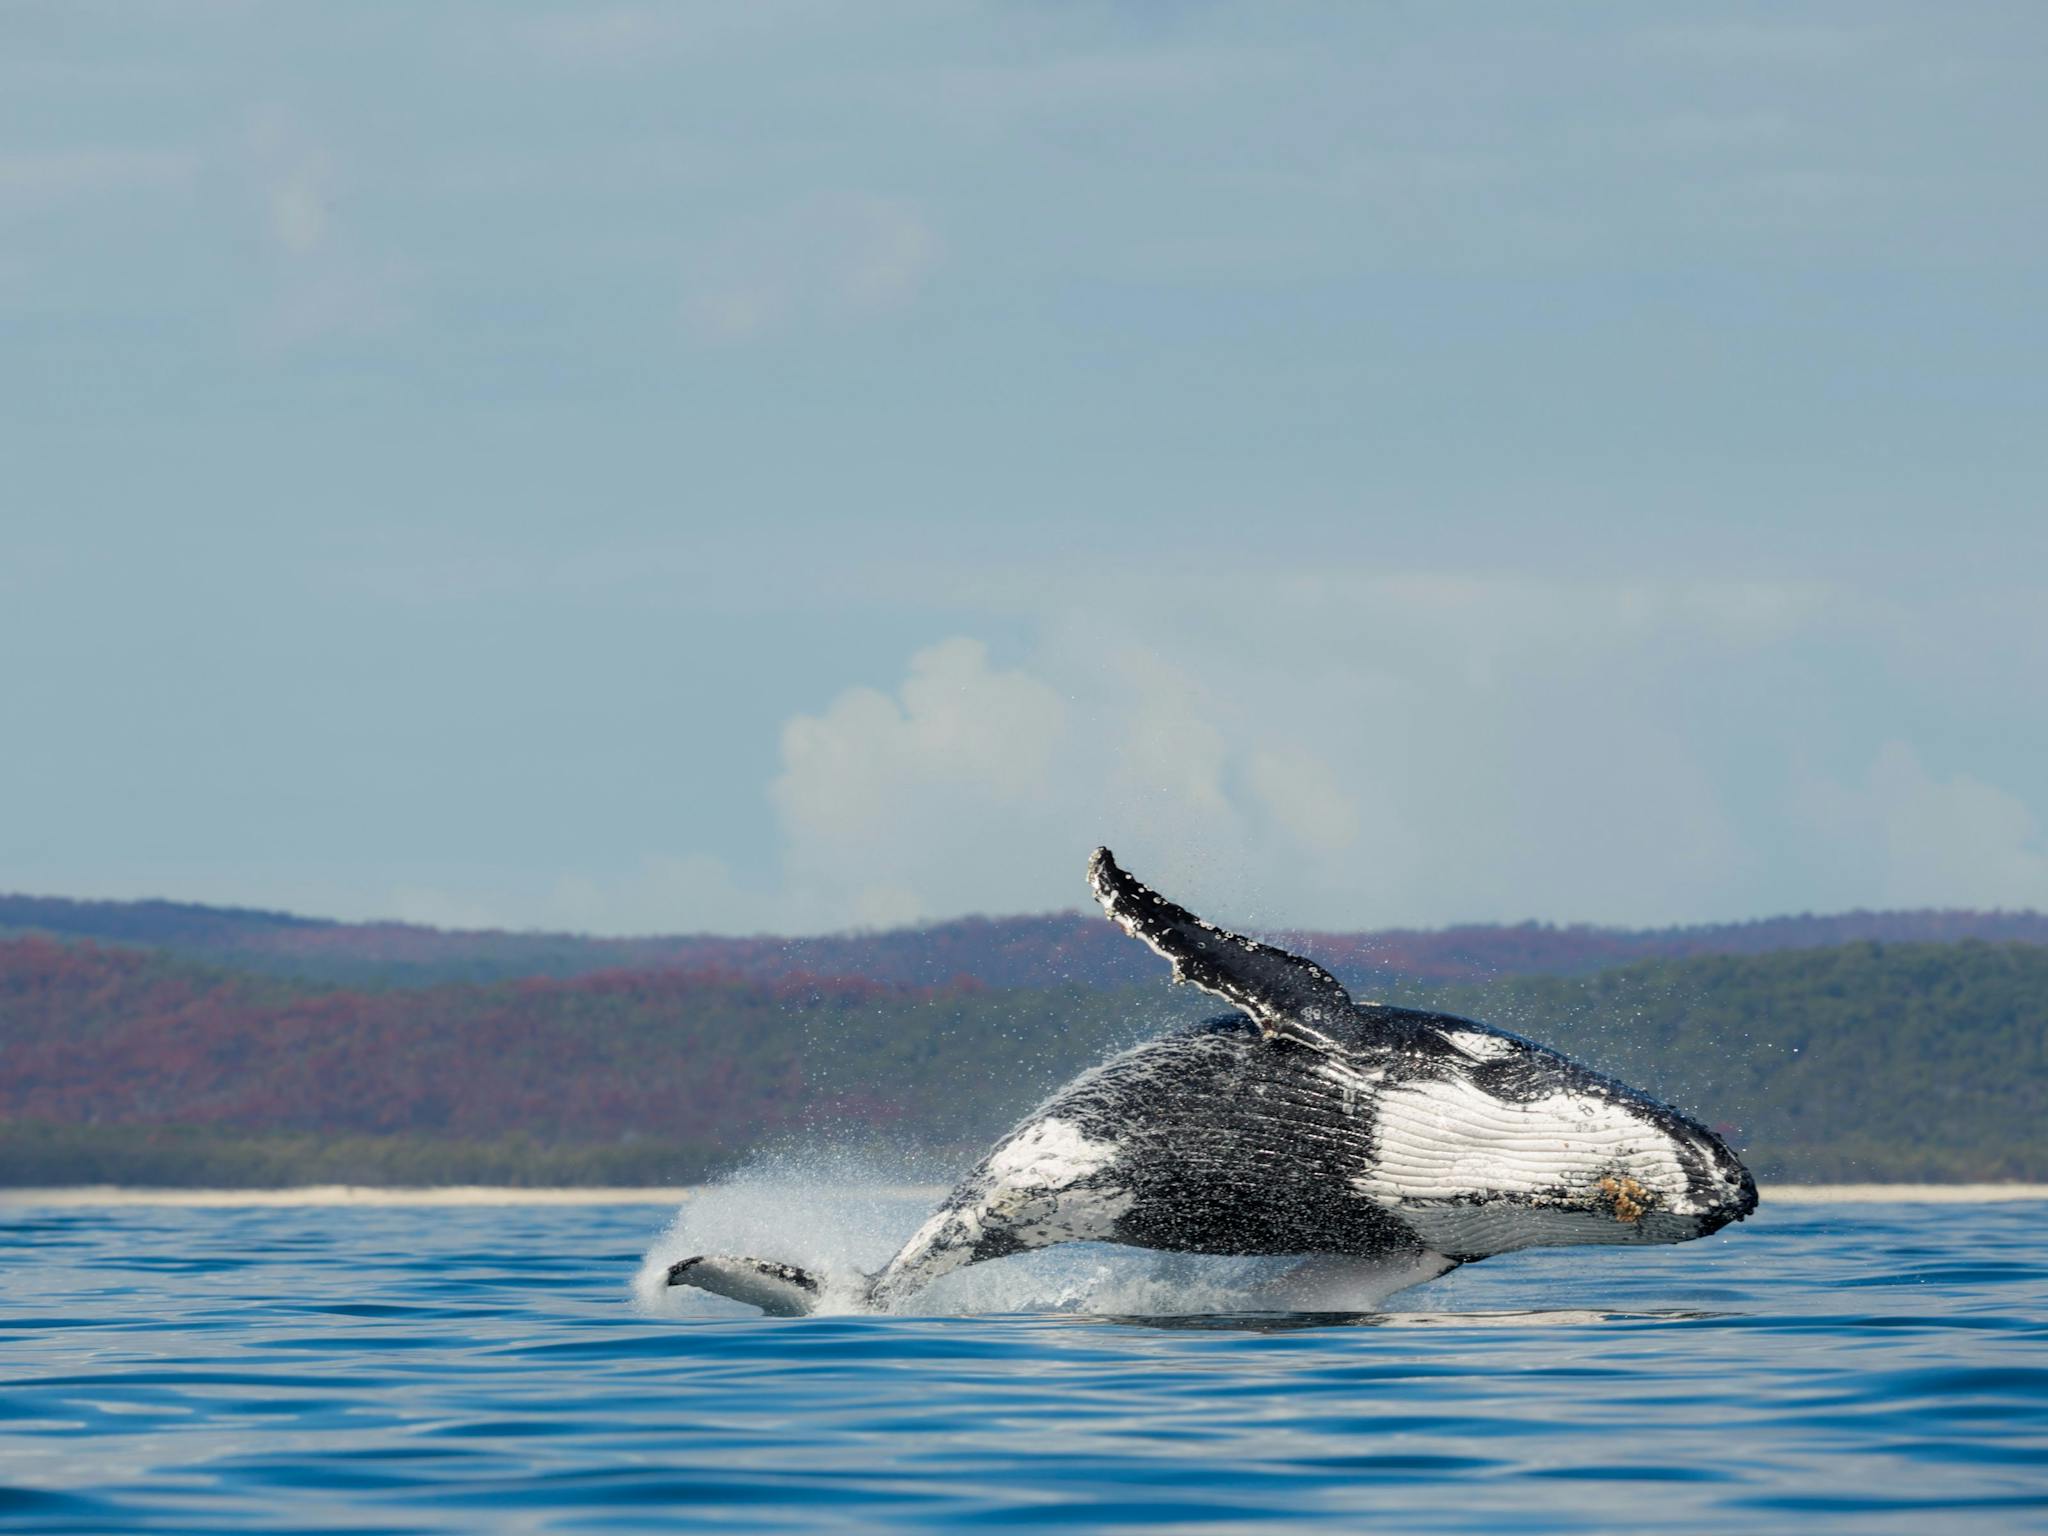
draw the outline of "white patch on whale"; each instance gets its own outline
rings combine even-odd
[[[1522,1047],[1523,1043],[1504,1035],[1477,1029],[1455,1029],[1442,1032],[1443,1038],[1456,1049],[1472,1060],[1482,1062],[1497,1060],[1513,1054]]]
[[[1119,1147],[1113,1142],[1092,1138],[1071,1122],[1053,1116],[1027,1126],[989,1158],[990,1191],[978,1202],[981,1221],[997,1218],[1011,1235],[1023,1241],[1084,1240],[1109,1236],[1114,1220],[1132,1207],[1134,1195],[1113,1185],[1075,1198],[1071,1186],[1098,1175],[1114,1161]]]
[[[1053,1115],[1026,1125],[990,1154],[979,1179],[979,1194],[934,1213],[904,1246],[877,1286],[877,1299],[887,1302],[972,1261],[973,1251],[990,1231],[1025,1248],[1066,1241],[1104,1240],[1112,1236],[1115,1220],[1134,1206],[1135,1194],[1114,1184],[1079,1191],[1073,1187],[1100,1174],[1114,1161],[1119,1149],[1115,1142],[1092,1138],[1071,1121]]]
[[[1359,1194],[1397,1212],[1428,1246],[1450,1253],[1475,1253],[1561,1242],[1630,1242],[1660,1239],[1669,1216],[1691,1217],[1699,1212],[1669,1135],[1625,1106],[1594,1094],[1558,1092],[1520,1102],[1497,1099],[1461,1076],[1389,1087],[1378,1100],[1375,1129],[1377,1161],[1350,1181]],[[1656,1197],[1652,1212],[1636,1222],[1621,1221],[1602,1200],[1601,1180],[1631,1178]],[[1488,1201],[1507,1202],[1489,1211]]]
[[[1054,1116],[1030,1124],[990,1155],[987,1168],[992,1182],[1024,1188],[1061,1188],[1097,1172],[1114,1160],[1117,1144],[1088,1137],[1077,1125]]]

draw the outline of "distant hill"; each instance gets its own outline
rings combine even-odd
[[[652,971],[368,991],[216,969],[160,953],[33,937],[0,941],[0,1182],[221,1179],[370,1176],[415,1183],[447,1178],[434,1149],[456,1145],[471,1175],[517,1182],[598,1174],[653,1182],[692,1178],[775,1135],[826,1126],[942,1144],[983,1135],[1083,1058],[1159,1023],[1158,1005],[1128,1010],[1097,989],[996,993],[971,982],[940,990],[897,987],[860,978],[751,978],[716,972]],[[332,1166],[334,1146],[372,1166],[371,1174]],[[279,1137],[297,1148],[291,1167],[275,1166]],[[401,1144],[409,1163],[393,1166],[389,1143]]]
[[[342,923],[264,911],[168,902],[101,902],[0,895],[0,933],[38,933],[152,947],[241,969],[317,981],[406,986],[550,976],[564,978],[615,970],[713,971],[762,980],[799,975],[859,976],[896,985],[935,986],[966,978],[990,987],[1129,986],[1156,979],[1163,966],[1092,913],[960,919],[919,928],[801,938],[689,936],[607,939],[566,934],[444,930],[397,923]],[[1519,975],[1582,975],[1640,960],[1719,954],[1757,954],[1858,942],[1952,942],[1967,939],[2048,945],[2048,914],[1923,910],[1776,917],[1744,923],[1649,929],[1519,924],[1353,933],[1295,933],[1279,937],[1350,980],[1476,981]]]
[[[972,981],[925,989],[865,979],[670,970],[371,991],[221,970],[159,953],[34,937],[0,941],[0,1182],[663,1181],[696,1178],[780,1137],[917,1144],[953,1169],[1051,1087],[1112,1049],[1218,1007],[1188,989],[988,988]],[[1725,1126],[1766,1178],[2048,1178],[2048,946],[1965,944],[1878,944],[1642,962],[1587,977],[1517,977],[1477,986],[1405,983],[1383,994],[1486,1018],[1557,1045]]]

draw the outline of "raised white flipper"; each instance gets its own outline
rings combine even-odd
[[[1332,974],[1310,960],[1210,924],[1151,890],[1117,865],[1109,849],[1098,846],[1088,863],[1089,884],[1099,904],[1118,926],[1173,964],[1173,980],[1192,984],[1238,1007],[1253,1019],[1267,1039],[1284,1034],[1322,1044],[1321,1028],[1353,1014],[1355,1004],[1346,989]]]

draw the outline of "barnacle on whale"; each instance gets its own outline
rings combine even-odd
[[[1598,1187],[1610,1198],[1615,1218],[1622,1223],[1635,1223],[1645,1214],[1651,1197],[1633,1177],[1609,1175],[1600,1179]]]

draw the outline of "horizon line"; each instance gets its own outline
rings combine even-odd
[[[1084,905],[1030,912],[968,913],[892,926],[842,928],[799,933],[656,930],[626,934],[609,934],[564,928],[450,927],[392,917],[345,918],[310,915],[281,908],[222,904],[163,896],[89,897],[0,890],[0,930],[5,928],[7,903],[60,904],[67,907],[169,909],[234,919],[258,919],[293,927],[397,930],[450,937],[557,938],[604,945],[628,945],[683,941],[804,943],[917,934],[966,923],[1002,924],[1072,919],[1087,925],[1092,911]],[[1261,934],[1303,939],[1449,935],[1458,933],[1532,930],[1637,937],[1683,935],[1803,921],[1945,917],[2048,920],[2048,913],[2032,907],[1857,907],[1830,911],[1782,911],[1749,917],[1637,926],[1568,919],[1471,920],[1446,923],[1353,928],[1293,925],[1246,930]]]

